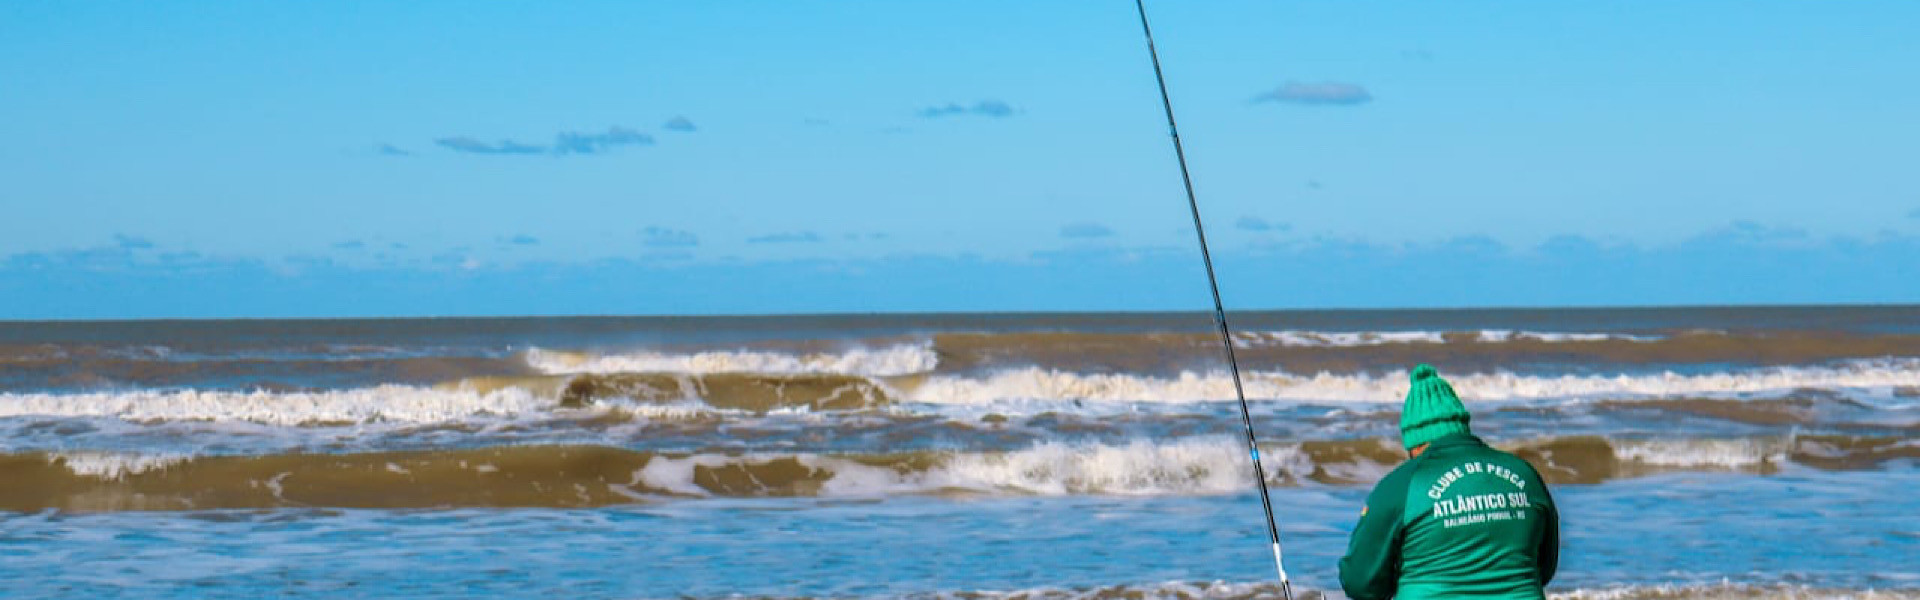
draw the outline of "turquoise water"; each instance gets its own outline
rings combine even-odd
[[[1246,494],[1215,497],[891,498],[868,501],[786,500],[705,500],[579,510],[534,509],[374,510],[291,509],[170,513],[16,514],[0,518],[0,594],[10,598],[493,597],[899,597],[975,591],[1083,590],[1116,586],[1148,592],[1171,582],[1243,584],[1273,580],[1257,498]],[[1555,490],[1567,517],[1563,569],[1553,591],[1593,590],[1625,585],[1744,583],[1858,590],[1920,587],[1920,501],[1913,493],[1920,475],[1906,469],[1895,473],[1788,473],[1767,478],[1683,473],[1594,486],[1560,486]],[[1334,567],[1365,489],[1345,486],[1275,491],[1291,573],[1302,590],[1337,588]]]

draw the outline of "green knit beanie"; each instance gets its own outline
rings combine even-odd
[[[1448,382],[1438,376],[1437,369],[1427,364],[1420,364],[1410,372],[1411,388],[1406,397],[1400,424],[1404,447],[1409,450],[1447,435],[1471,433],[1468,426],[1470,416]]]

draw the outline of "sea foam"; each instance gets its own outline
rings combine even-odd
[[[0,393],[0,417],[104,417],[132,421],[239,421],[282,426],[375,423],[439,423],[481,418],[551,418],[563,410],[593,412],[621,411],[635,416],[665,418],[740,411],[718,408],[739,404],[740,398],[705,398],[698,395],[725,393],[702,387],[671,403],[652,398],[599,398],[587,408],[564,410],[549,383],[499,386],[386,386],[311,392],[183,390],[140,390],[78,393]],[[1882,359],[1819,367],[1781,367],[1707,374],[1582,375],[1536,376],[1501,373],[1449,373],[1449,380],[1467,402],[1523,403],[1678,397],[1738,399],[1778,397],[1806,389],[1840,391],[1878,404],[1903,405],[1895,390],[1920,386],[1920,359]],[[935,405],[939,414],[984,410],[1022,412],[1023,408],[1097,414],[1143,406],[1216,402],[1233,399],[1233,383],[1226,374],[1185,372],[1173,377],[1080,373],[1024,367],[976,376],[855,379],[889,400],[860,403],[849,410],[879,410],[914,413]],[[1400,402],[1407,386],[1405,373],[1299,375],[1275,372],[1247,373],[1244,386],[1249,399],[1260,403],[1391,404]],[[801,398],[772,412],[802,412],[812,398]],[[837,382],[818,391],[823,397],[843,393],[844,384]],[[785,383],[784,394],[801,389]]]
[[[702,454],[680,457],[657,457],[635,473],[631,484],[685,496],[710,496],[714,492],[698,483],[698,473],[728,470],[750,473],[770,468],[775,461],[788,461],[818,474],[821,480],[810,490],[814,495],[833,497],[863,497],[904,494],[958,492],[1051,496],[1082,495],[1212,495],[1244,492],[1249,484],[1250,465],[1246,448],[1233,438],[1214,436],[1173,441],[1138,440],[1123,444],[1047,442],[1011,452],[945,453],[929,462],[926,469],[912,469],[848,457],[813,454],[722,455]],[[1391,467],[1353,454],[1325,464],[1317,462],[1297,444],[1271,444],[1262,449],[1262,465],[1272,483],[1296,483],[1309,480],[1372,481]]]
[[[0,394],[0,416],[112,417],[130,421],[241,421],[284,426],[383,422],[434,423],[489,416],[508,417],[551,412],[554,401],[515,387],[483,393],[393,385],[368,388],[318,392],[241,392],[186,390],[151,390],[66,394]]]
[[[878,349],[856,348],[836,353],[801,354],[754,351],[714,351],[685,354],[646,352],[611,354],[595,354],[533,349],[526,353],[526,362],[535,369],[550,374],[653,372],[700,373],[828,373],[883,377],[929,372],[936,368],[939,359],[929,343],[897,345]]]
[[[1519,401],[1549,399],[1633,398],[1682,396],[1725,397],[1782,393],[1800,389],[1863,389],[1886,396],[1895,388],[1920,385],[1920,359],[1879,359],[1822,367],[1779,367],[1729,372],[1696,374],[1574,375],[1543,376],[1506,373],[1448,373],[1447,378],[1467,401]],[[1013,400],[1076,400],[1097,402],[1188,403],[1215,401],[1234,398],[1233,381],[1224,373],[1183,372],[1173,377],[1079,373],[1039,368],[1003,370],[983,377],[936,376],[910,389],[905,397],[912,402],[948,405],[978,405]],[[1281,372],[1245,373],[1244,389],[1250,399],[1342,403],[1400,403],[1408,386],[1404,370],[1381,375],[1320,373],[1306,376]]]
[[[1347,332],[1299,330],[1264,331],[1245,331],[1234,334],[1235,343],[1241,347],[1283,346],[1292,347],[1358,347],[1397,344],[1446,344],[1450,338],[1479,343],[1504,343],[1520,341],[1559,343],[1617,341],[1652,342],[1663,340],[1664,336],[1616,333],[1544,332],[1516,330],[1487,329],[1478,331],[1452,332],[1427,330],[1405,331],[1353,331]]]
[[[193,456],[185,454],[150,454],[107,452],[67,452],[49,455],[48,462],[62,465],[75,474],[109,480],[116,480],[129,476],[162,469],[190,460]]]
[[[1787,460],[1791,444],[1785,440],[1747,439],[1696,439],[1681,440],[1613,441],[1614,455],[1621,460],[1651,466],[1687,468],[1710,467],[1730,469],[1739,469],[1755,467],[1765,464],[1779,464]]]

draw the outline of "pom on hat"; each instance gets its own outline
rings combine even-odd
[[[1420,364],[1413,369],[1410,374],[1411,381],[1416,383],[1430,378],[1438,377],[1437,369],[1428,364]]]

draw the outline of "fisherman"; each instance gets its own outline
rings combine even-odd
[[[1411,458],[1386,475],[1368,495],[1345,556],[1339,562],[1340,580],[1345,593],[1355,600],[1417,599],[1470,596],[1486,598],[1541,599],[1558,566],[1558,512],[1540,475],[1524,460],[1489,446],[1470,433],[1468,413],[1450,385],[1428,364],[1414,368],[1400,421],[1401,437]]]

